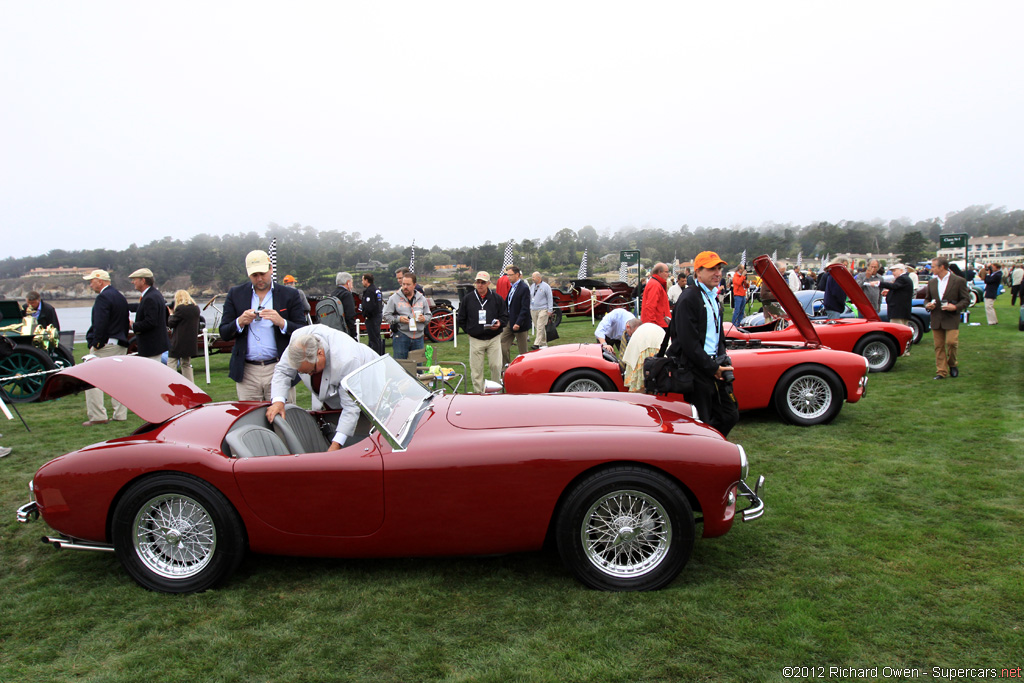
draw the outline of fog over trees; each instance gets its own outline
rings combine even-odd
[[[576,269],[586,248],[592,271],[613,270],[618,266],[617,256],[609,266],[596,266],[599,257],[625,249],[638,249],[645,266],[655,261],[689,260],[702,250],[713,250],[733,264],[746,249],[749,262],[756,255],[777,252],[781,258],[795,258],[799,251],[808,262],[836,253],[899,253],[909,262],[933,256],[941,233],[966,233],[972,236],[1024,234],[1024,211],[978,204],[931,220],[912,222],[907,219],[863,221],[818,222],[806,225],[767,224],[756,227],[731,226],[727,228],[683,226],[670,230],[646,225],[599,231],[590,225],[561,229],[544,239],[526,234],[504,235],[498,243],[488,240],[473,246],[441,247],[437,235],[422,235],[415,246],[415,272],[427,276],[438,266],[464,264],[466,279],[478,270],[499,271],[507,242],[513,239],[516,263],[526,271],[561,272]],[[142,246],[132,244],[120,252],[106,249],[73,251],[54,249],[44,255],[0,260],[0,278],[16,278],[36,267],[99,267],[123,275],[143,265],[156,271],[159,281],[178,275],[190,275],[193,286],[223,290],[245,280],[244,255],[254,248],[268,249],[271,238],[277,238],[278,275],[293,274],[310,293],[333,289],[336,271],[356,271],[356,264],[376,260],[386,265],[377,274],[389,274],[399,265],[408,265],[412,244],[393,245],[377,234],[367,238],[356,232],[328,230],[296,224],[286,227],[271,223],[262,234],[254,232],[217,236],[203,234],[184,241],[168,237]]]

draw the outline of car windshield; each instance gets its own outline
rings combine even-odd
[[[424,385],[407,373],[392,357],[385,355],[364,365],[342,380],[342,384],[360,406],[364,412],[395,450],[404,451],[410,439],[415,419],[430,403],[431,395]]]

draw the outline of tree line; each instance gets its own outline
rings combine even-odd
[[[780,257],[793,259],[799,253],[811,264],[826,254],[895,252],[911,263],[933,256],[941,233],[966,233],[970,236],[1024,234],[1024,210],[1007,211],[1004,207],[977,205],[936,218],[914,222],[907,220],[818,222],[800,226],[785,224],[722,228],[680,226],[677,230],[629,226],[603,233],[588,225],[576,230],[565,228],[542,240],[511,236],[516,263],[527,272],[559,273],[576,271],[585,249],[592,271],[617,269],[619,250],[639,250],[645,267],[656,261],[689,260],[702,250],[714,250],[731,263],[736,263],[745,249],[750,262],[757,254],[777,252]],[[385,264],[375,275],[388,278],[397,267],[409,264],[412,245],[393,245],[378,234],[365,239],[357,232],[322,230],[297,224],[287,227],[271,223],[262,235],[255,232],[223,236],[199,235],[187,240],[164,238],[143,246],[133,244],[121,251],[102,249],[71,251],[56,248],[44,255],[0,260],[0,278],[16,278],[36,267],[80,266],[104,268],[123,275],[143,264],[165,277],[188,274],[195,288],[224,290],[246,279],[243,263],[245,254],[256,248],[267,249],[271,239],[277,237],[278,276],[293,274],[309,294],[327,293],[334,288],[334,273],[347,269],[359,280],[355,265],[375,260]],[[467,266],[459,276],[468,280],[478,269],[495,272],[501,269],[506,243],[486,241],[481,245],[452,248],[416,246],[415,271],[427,276],[437,267],[455,263]],[[597,266],[598,259],[607,254],[615,254],[609,265]]]

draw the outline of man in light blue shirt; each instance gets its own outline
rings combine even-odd
[[[532,283],[530,290],[531,295],[530,302],[530,308],[532,319],[532,324],[535,334],[533,349],[543,348],[547,347],[546,325],[553,310],[553,295],[550,285],[542,280],[540,272],[533,272],[531,277]]]
[[[626,327],[626,323],[631,319],[636,317],[628,310],[624,308],[617,308],[605,315],[595,330],[595,336],[605,349],[610,350],[614,349],[617,351],[620,347],[620,342]]]

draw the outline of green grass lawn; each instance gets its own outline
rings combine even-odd
[[[14,509],[28,500],[27,482],[45,460],[92,442],[124,434],[141,421],[86,428],[83,396],[19,407],[32,429],[31,435],[16,421],[3,423],[1,443],[16,449],[0,463],[0,681],[501,681],[782,681],[785,667],[878,667],[955,668],[1012,668],[1024,665],[1024,496],[1022,492],[1024,334],[1016,329],[1017,312],[1005,295],[997,302],[1001,323],[988,328],[980,305],[971,310],[980,327],[961,327],[961,377],[935,382],[930,334],[888,373],[872,375],[863,401],[845,407],[833,424],[807,428],[785,425],[770,410],[743,414],[730,439],[745,446],[753,473],[767,476],[767,512],[756,523],[738,524],[723,538],[698,540],[692,559],[677,580],[662,592],[611,595],[587,589],[573,579],[552,553],[479,558],[376,560],[297,559],[250,555],[223,588],[198,595],[175,596],[146,592],[131,581],[112,555],[53,550],[37,541],[49,529],[41,522],[17,525]],[[217,400],[235,398],[227,373],[227,355],[213,358],[214,384],[202,386]],[[559,342],[593,340],[589,318],[564,320]],[[439,360],[466,360],[468,345],[434,344]]]

